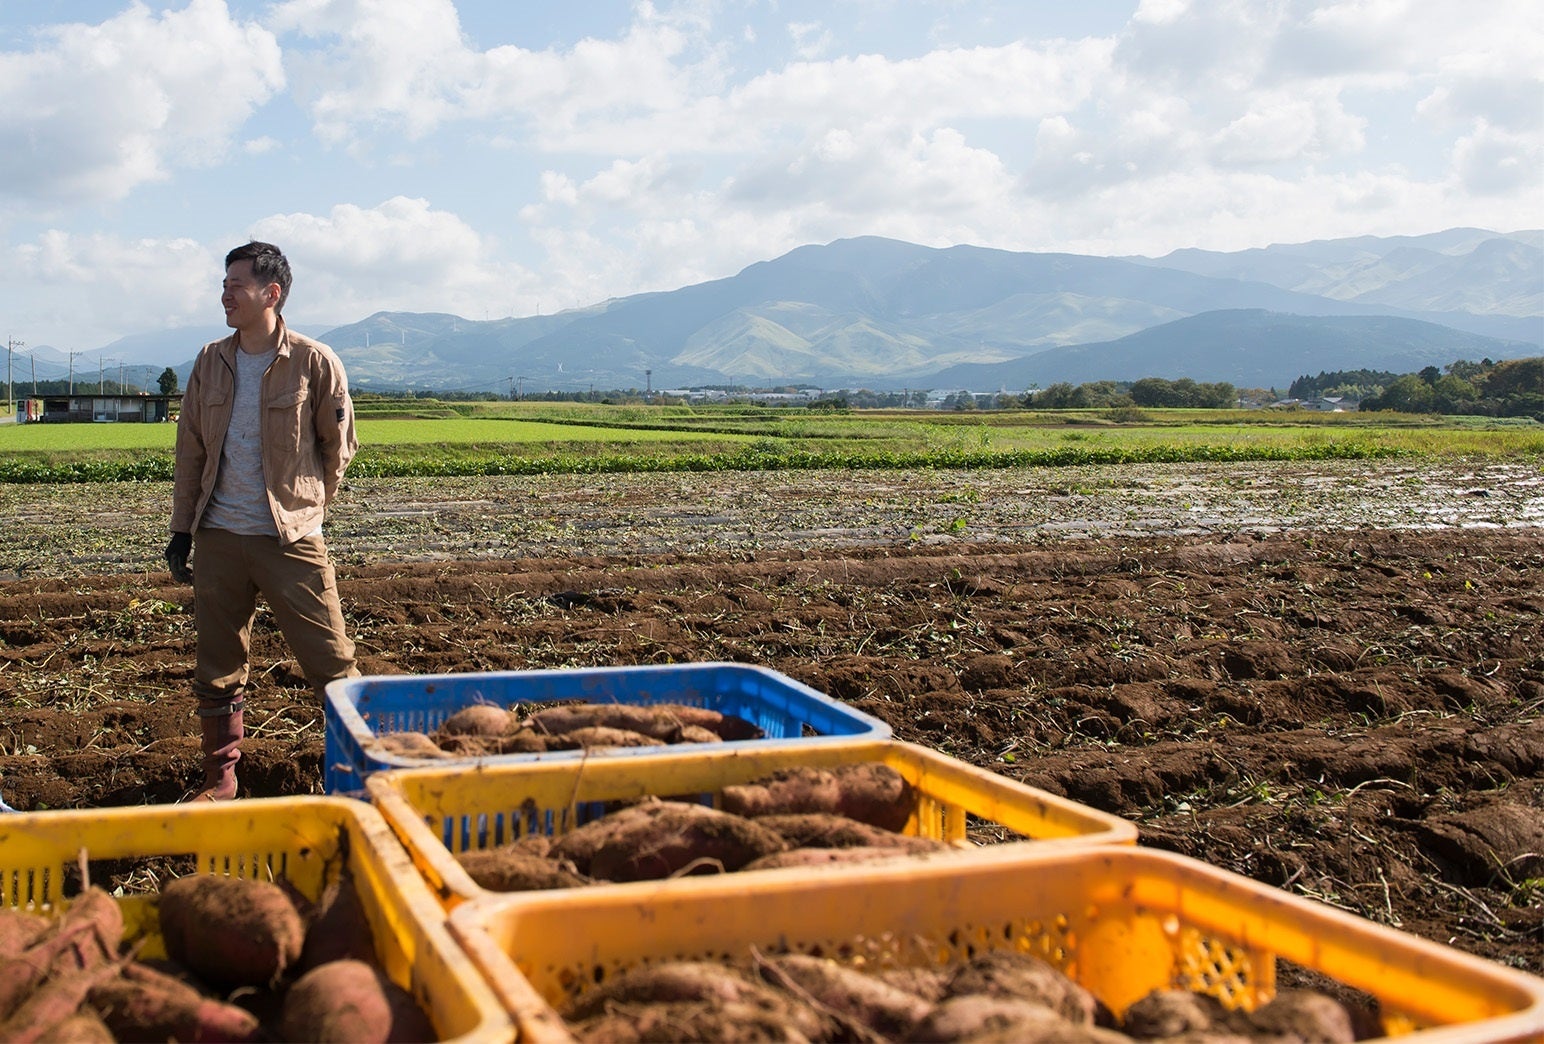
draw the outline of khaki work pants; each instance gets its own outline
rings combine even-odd
[[[305,677],[320,697],[329,681],[356,676],[354,643],[347,637],[334,571],[321,535],[305,537],[285,547],[275,536],[241,535],[218,529],[200,528],[195,535],[194,574],[194,613],[196,629],[196,665],[192,689],[200,699],[233,701],[241,695],[249,677],[250,641],[258,594],[263,596]]]

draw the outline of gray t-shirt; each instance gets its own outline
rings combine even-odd
[[[277,355],[277,349],[258,354],[238,349],[233,408],[230,424],[224,440],[217,482],[201,521],[201,525],[244,535],[279,535],[270,504],[263,470],[261,429],[262,413],[261,393],[262,377]]]

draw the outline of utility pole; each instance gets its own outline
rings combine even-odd
[[[13,355],[16,348],[25,347],[24,342],[8,338],[7,345],[7,413],[13,420],[15,416],[14,399],[14,388],[12,378],[12,365]],[[34,374],[35,372],[35,357],[34,359]]]
[[[72,398],[74,394],[73,363],[75,356],[83,353],[72,351],[68,352],[69,360],[68,393]]]

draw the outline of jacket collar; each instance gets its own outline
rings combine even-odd
[[[283,317],[278,315],[278,334],[277,357],[286,358],[291,354],[290,335]],[[228,347],[228,354],[230,359],[234,359],[234,352],[240,350],[240,331],[235,331],[223,341]]]

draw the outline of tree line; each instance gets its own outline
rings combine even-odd
[[[1299,399],[1338,394],[1358,399],[1361,411],[1389,411],[1499,417],[1532,417],[1544,422],[1544,356],[1495,362],[1487,358],[1475,363],[1461,359],[1445,367],[1427,366],[1417,373],[1398,374],[1363,370],[1321,373],[1316,377],[1301,377],[1292,384],[1291,394]]]

